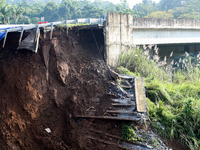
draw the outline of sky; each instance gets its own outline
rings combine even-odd
[[[127,0],[128,3],[130,8],[134,7],[132,6],[138,3],[141,3],[143,1],[141,0]],[[105,0],[103,1],[108,1],[112,2],[116,4],[116,3],[120,3],[120,0]],[[161,0],[151,0],[157,3]]]

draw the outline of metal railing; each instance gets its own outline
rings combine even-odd
[[[50,39],[52,38],[53,26],[61,24],[65,24],[67,29],[69,23],[70,24],[79,24],[83,23],[94,24],[103,24],[104,19],[100,18],[101,19],[84,18],[82,19],[66,20],[62,21],[46,23],[45,24],[29,25],[19,25],[19,26],[18,28],[15,24],[14,26],[13,24],[14,28],[6,29],[1,29],[0,32],[1,33],[5,33],[4,37],[3,48],[4,48],[6,42],[7,34],[10,32],[21,32],[20,38],[19,41],[19,45],[20,45],[23,34],[24,31],[27,30],[36,29],[36,39],[38,35],[39,30],[40,32],[40,27],[51,27]],[[0,27],[1,28],[1,25]]]

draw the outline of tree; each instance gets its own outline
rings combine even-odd
[[[172,19],[175,17],[171,14],[166,13],[168,12],[162,11],[156,11],[154,12],[153,12],[149,15],[145,16],[145,18],[154,18],[167,19]]]
[[[20,2],[19,5],[24,8],[28,8],[29,6],[29,4],[25,1],[27,0],[22,0],[21,4]]]
[[[59,16],[58,11],[59,6],[56,2],[52,1],[50,2],[48,2],[45,7],[44,10],[44,17],[47,19],[44,19],[50,22],[58,21],[59,20]]]
[[[71,19],[73,8],[72,4],[70,0],[62,0],[62,1],[59,6],[59,14],[62,20],[64,20]]]
[[[26,10],[18,5],[14,5],[12,8],[12,18],[15,24],[17,23],[20,17],[22,17],[22,15],[25,11]]]
[[[176,7],[176,8],[168,10],[167,12],[168,14],[172,14],[173,15],[175,19],[176,19],[180,18],[178,17],[186,13],[186,8],[184,7]]]
[[[6,1],[4,0],[0,0],[0,7],[1,7],[5,5],[6,5]]]
[[[97,8],[93,5],[87,1],[86,2],[82,10],[81,9],[82,15],[80,15],[84,18],[103,18],[104,17],[104,13],[103,9],[99,9]]]
[[[174,15],[174,18],[179,19],[194,19],[199,20],[200,6],[200,2],[197,0],[189,0],[191,1],[187,1],[187,3],[182,4],[181,7],[175,7],[174,9],[170,9],[168,12]]]
[[[12,9],[11,5],[7,5],[3,4],[0,8],[0,16],[1,14],[0,19],[2,24],[9,24],[10,23],[10,19],[12,14]]]
[[[30,24],[31,23],[31,19],[27,16],[21,16],[23,17],[19,18],[18,23],[21,24]]]
[[[81,17],[81,10],[79,1],[72,0],[72,4],[73,8],[71,10],[72,15],[71,16],[72,19],[79,18]]]
[[[41,19],[37,17],[33,17],[31,20],[31,23],[35,24],[39,24],[37,23],[41,21]]]
[[[135,16],[143,18],[141,17],[143,17],[151,14],[152,12],[157,11],[157,7],[155,3],[151,1],[143,1],[143,3],[135,4],[137,5],[133,6],[133,12]]]
[[[164,11],[168,11],[169,9],[173,9],[177,7],[180,7],[189,1],[189,0],[160,0],[159,5],[159,10]],[[184,3],[182,2],[184,1]]]
[[[23,14],[25,15],[32,19],[36,17],[36,18],[40,18],[44,16],[44,10],[45,6],[44,3],[40,2],[38,2],[28,5],[27,9],[26,7],[26,12]]]
[[[189,19],[192,20],[190,19],[195,20],[200,20],[200,16],[199,12],[189,12],[191,13],[184,14],[178,17],[180,19]]]

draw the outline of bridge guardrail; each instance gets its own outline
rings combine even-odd
[[[82,18],[78,19],[70,20],[65,20],[56,22],[52,22],[43,24],[31,25],[26,26],[16,27],[16,25],[12,25],[15,27],[9,29],[0,29],[0,33],[1,33],[5,34],[2,36],[4,37],[3,48],[4,48],[7,36],[8,33],[11,32],[21,32],[21,33],[20,37],[19,42],[20,45],[21,41],[23,35],[23,32],[26,30],[36,29],[36,38],[37,38],[39,30],[41,30],[38,28],[43,27],[50,27],[51,25],[51,30],[50,39],[52,38],[53,26],[61,24],[66,24],[66,27],[68,27],[68,24],[77,24],[75,23],[80,24],[80,23],[97,24],[103,24],[103,18],[98,19],[92,18]],[[1,28],[1,25],[0,27]]]

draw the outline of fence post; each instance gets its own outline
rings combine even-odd
[[[6,30],[4,38],[3,47],[3,49],[5,45],[8,32],[8,30]]]
[[[65,22],[66,26],[66,30],[67,36],[68,38],[68,30],[67,19]]]
[[[89,17],[87,23],[90,24],[91,24],[91,19]]]
[[[35,43],[37,41],[39,29],[39,25],[37,25],[36,34]]]
[[[100,24],[103,24],[103,18],[100,18]]]
[[[24,28],[22,27],[21,29],[21,33],[19,41],[19,46],[21,44],[22,36],[23,36]]]
[[[46,37],[47,27],[44,27],[44,40]]]
[[[53,27],[53,21],[51,24],[51,30],[50,37],[50,41],[52,39]]]
[[[40,29],[39,29],[37,34],[36,35],[36,46],[35,53],[37,53],[38,49],[39,41],[40,33]]]

